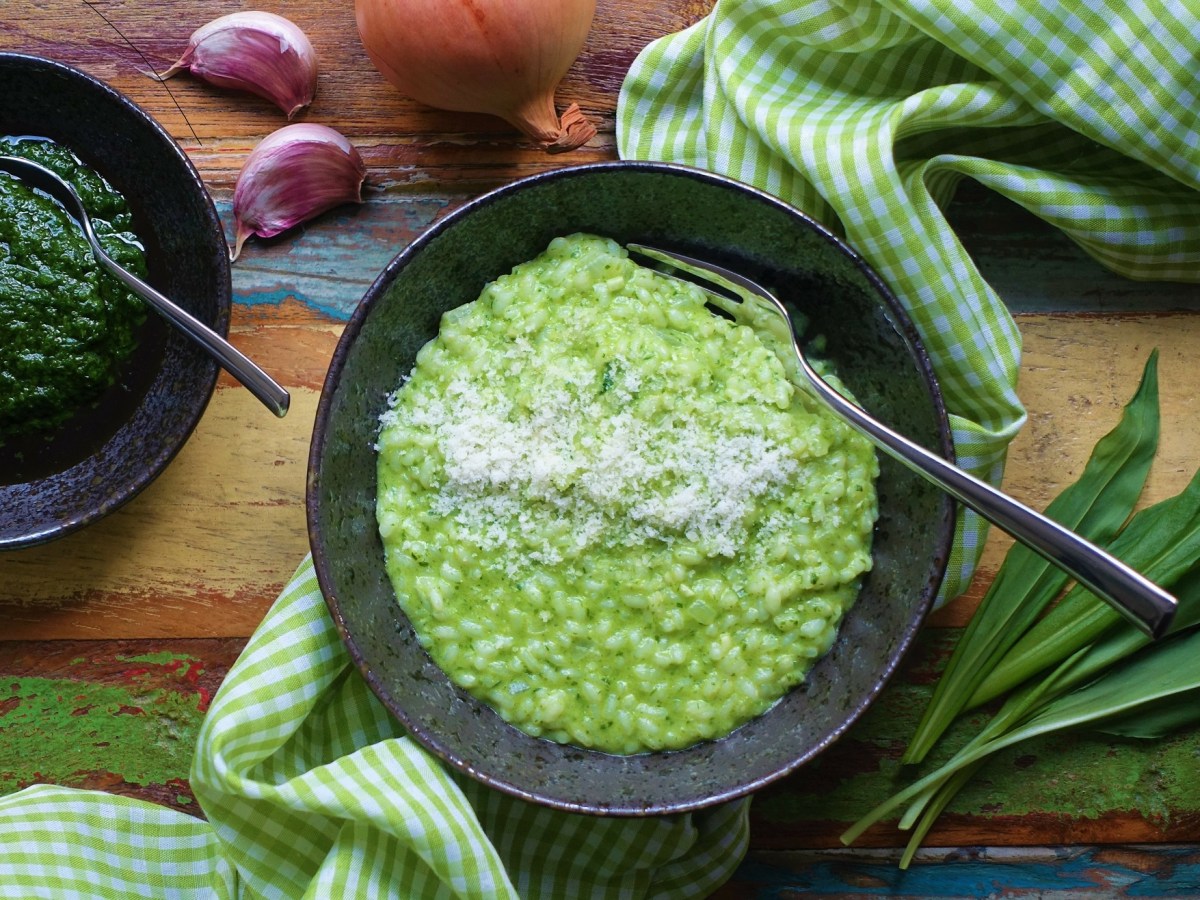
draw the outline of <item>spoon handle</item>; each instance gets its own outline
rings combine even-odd
[[[829,386],[811,367],[797,346],[796,349],[805,377],[825,401],[884,452],[941,487],[948,494],[1065,571],[1152,637],[1160,637],[1169,629],[1177,607],[1176,598],[1126,564],[1079,535],[929,451],[881,423]]]
[[[156,310],[217,359],[222,366],[279,418],[287,413],[290,403],[290,394],[256,364],[208,326],[117,263],[95,243],[93,248],[102,265],[115,277],[153,306]]]

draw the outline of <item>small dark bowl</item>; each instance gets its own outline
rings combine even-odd
[[[232,295],[228,251],[218,214],[194,166],[169,134],[131,100],[97,79],[61,63],[22,54],[0,53],[0,136],[47,137],[70,148],[125,196],[133,216],[134,229],[145,247],[150,284],[223,335],[228,329]],[[135,353],[124,365],[115,384],[96,403],[53,432],[11,440],[0,447],[0,549],[12,549],[47,542],[97,520],[131,499],[162,472],[191,434],[214,392],[219,367],[209,356],[148,308]]]
[[[857,255],[820,225],[775,198],[726,179],[680,166],[628,162],[566,168],[523,180],[481,197],[451,214],[396,257],[366,294],[340,340],[324,385],[311,449],[307,503],[310,539],[320,584],[348,650],[376,694],[417,740],[451,766],[511,795],[563,810],[604,815],[649,815],[692,810],[745,795],[793,771],[832,743],[877,697],[922,623],[945,571],[953,529],[953,505],[940,491],[892,460],[882,458],[873,568],[832,649],[801,684],[768,712],[723,738],[683,750],[621,757],[528,737],[456,687],[421,649],[387,579],[375,517],[377,419],[421,346],[436,335],[442,312],[475,299],[485,283],[539,253],[556,236],[587,230],[624,243],[635,240],[705,257],[774,286],[828,341],[823,351],[864,405],[904,434],[949,455],[949,429],[935,378],[907,318],[880,280]]]

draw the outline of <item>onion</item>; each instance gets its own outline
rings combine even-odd
[[[493,114],[503,118],[553,153],[582,146],[596,131],[573,103],[560,119],[555,110],[554,92],[586,42],[595,11],[595,0],[355,0],[356,20],[362,43],[373,64],[400,92],[428,106],[453,111]]]

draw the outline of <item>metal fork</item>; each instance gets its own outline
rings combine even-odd
[[[711,303],[737,321],[773,338],[767,342],[780,359],[793,382],[829,407],[883,451],[1060,568],[1121,613],[1141,630],[1157,639],[1169,630],[1178,604],[1175,597],[1103,549],[889,428],[830,386],[810,364],[797,341],[790,314],[780,300],[762,286],[740,274],[702,260],[658,248],[630,242],[626,249],[666,266],[670,273],[705,290]],[[731,296],[710,289],[716,285]]]

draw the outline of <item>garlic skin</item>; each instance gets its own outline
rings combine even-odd
[[[308,38],[300,28],[284,17],[264,11],[245,11],[222,16],[200,27],[190,37],[188,47],[176,63],[156,79],[164,80],[184,70],[211,84],[254,93],[274,103],[291,119],[295,113],[312,102],[317,85],[317,61],[315,52]]]
[[[361,188],[366,174],[365,164],[353,144],[336,130],[323,125],[302,123],[285,126],[264,138],[248,156],[238,176],[234,193],[233,210],[236,225],[235,246],[230,260],[237,260],[245,241],[252,235],[265,238],[273,237],[343,203],[362,202]]]

